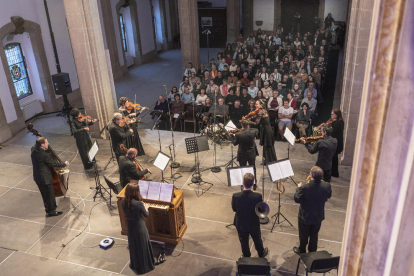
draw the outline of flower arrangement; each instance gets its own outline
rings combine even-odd
[[[230,135],[227,131],[222,123],[218,124],[211,124],[206,127],[202,130],[200,131],[201,135],[206,135],[216,143],[220,144],[221,142],[230,140]]]

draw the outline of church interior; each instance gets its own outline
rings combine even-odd
[[[149,211],[153,228],[148,229],[155,258],[166,256],[146,275],[242,275],[239,258],[242,254],[231,197],[240,191],[242,183],[232,184],[229,171],[238,167],[238,147],[228,135],[217,131],[217,137],[208,133],[208,127],[224,116],[187,109],[181,114],[163,116],[166,112],[156,113],[165,99],[169,114],[175,100],[174,86],[184,104],[190,94],[194,103],[203,97],[197,85],[200,80],[206,98],[217,102],[212,106],[221,106],[216,89],[226,106],[232,89],[238,95],[245,116],[250,113],[250,103],[269,99],[269,117],[272,103],[279,99],[279,109],[286,103],[299,114],[305,100],[316,101],[305,136],[317,136],[310,128],[332,123],[332,114],[339,110],[343,119],[342,150],[337,153],[337,172],[329,179],[332,195],[324,205],[324,218],[317,236],[317,251],[328,251],[338,262],[325,275],[367,276],[414,275],[414,239],[411,230],[414,224],[414,110],[411,106],[414,96],[410,89],[414,84],[413,53],[411,44],[414,40],[414,0],[213,0],[207,1],[185,0],[0,0],[0,65],[0,143],[0,275],[137,275],[131,267],[129,242],[119,187],[110,185],[120,181],[121,173],[109,126],[123,110],[120,98],[127,97],[140,118],[132,123],[144,152],[137,155],[134,162],[139,170],[149,169],[151,173],[145,175],[147,181],[172,184],[181,201],[180,205],[171,203],[167,213],[153,207]],[[274,117],[271,126],[277,160],[289,160],[294,175],[273,182],[261,140],[256,138],[255,192],[263,195],[269,221],[260,225],[262,243],[267,249],[268,273],[251,275],[309,275],[301,255],[291,249],[299,246],[300,204],[295,202],[299,183],[307,183],[311,168],[320,161],[318,154],[310,154],[309,148],[301,143],[302,131],[298,120],[292,119],[293,144],[283,133],[279,120]],[[58,216],[45,214],[45,206],[35,178],[31,155],[39,137],[46,138],[53,156],[62,162],[69,161],[65,192],[59,195],[55,191]],[[86,168],[73,122],[73,108],[92,120],[85,133],[95,149],[90,168]],[[200,136],[206,126],[207,148],[195,153],[190,151],[189,142]],[[232,105],[222,121],[239,125]],[[250,238],[251,259],[261,259]],[[114,241],[110,248],[103,248],[100,244],[107,237]],[[161,155],[170,161],[162,168],[156,161]],[[311,85],[315,85],[319,95],[314,99]],[[270,97],[264,97],[270,83]],[[193,181],[197,174],[203,181]]]

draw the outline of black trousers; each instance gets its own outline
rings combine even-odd
[[[336,152],[333,157],[332,161],[331,176],[338,177],[339,177],[338,163],[339,163],[338,159],[338,155]]]
[[[323,179],[325,182],[329,182],[330,184],[331,180],[331,169],[327,170],[324,170],[323,173]]]
[[[316,224],[312,225],[308,225],[304,224],[304,221],[300,218],[298,218],[299,233],[299,237],[300,243],[299,249],[302,253],[306,253],[306,247],[308,244],[308,250],[309,252],[313,252],[317,251],[318,235],[318,233],[321,227],[321,223]]]
[[[252,237],[255,247],[258,253],[259,257],[263,257],[264,251],[263,242],[261,238],[261,233],[260,229],[258,229],[260,230],[247,232],[238,230],[238,234],[241,245],[242,251],[244,257],[250,257],[251,255],[249,244],[249,235]]]
[[[46,214],[56,211],[56,207],[57,207],[55,198],[53,186],[52,184],[46,185],[36,183],[38,187],[42,197],[45,209]]]

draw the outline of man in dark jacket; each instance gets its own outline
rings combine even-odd
[[[245,173],[243,182],[244,192],[234,193],[232,197],[232,202],[231,202],[233,211],[236,212],[234,219],[234,224],[237,230],[242,249],[243,257],[250,257],[251,255],[249,244],[249,234],[252,238],[259,256],[260,257],[265,257],[268,253],[268,249],[263,247],[263,242],[261,238],[260,223],[259,218],[254,211],[257,204],[263,201],[262,195],[260,193],[256,193],[251,190],[254,182],[254,176],[249,173]]]
[[[309,153],[313,154],[318,153],[318,158],[316,164],[318,166],[323,170],[323,178],[325,182],[331,182],[331,177],[332,159],[336,151],[337,147],[337,140],[331,136],[333,130],[330,125],[324,125],[322,128],[322,134],[324,138],[320,139],[313,145],[309,145],[304,138],[301,138],[301,142],[304,143]]]
[[[124,188],[127,184],[131,182],[131,180],[136,181],[140,180],[145,174],[150,173],[151,173],[149,169],[142,170],[138,170],[134,162],[134,160],[137,154],[137,150],[134,148],[130,148],[127,152],[126,156],[120,156],[119,161],[120,185]]]
[[[318,235],[322,222],[325,218],[324,213],[325,202],[331,197],[332,193],[330,183],[325,182],[321,182],[323,174],[322,168],[315,166],[311,168],[310,175],[311,181],[307,184],[299,183],[294,198],[295,202],[300,204],[298,218],[299,234],[300,246],[292,248],[296,254],[306,253],[306,247],[308,244],[308,251],[313,252],[317,251]],[[309,240],[309,246],[308,243],[308,238]]]
[[[123,117],[124,116],[120,113],[114,113],[113,119],[110,125],[109,126],[109,132],[111,139],[113,152],[115,153],[118,164],[119,164],[119,158],[120,156],[125,154],[125,152],[120,149],[120,144],[126,145],[126,137],[133,135],[133,130],[131,129],[127,129],[126,127],[122,127],[118,124],[120,124]]]
[[[54,193],[53,184],[53,179],[49,165],[50,166],[61,168],[69,165],[69,162],[62,163],[53,159],[50,152],[48,152],[49,144],[46,138],[41,137],[36,140],[36,144],[31,150],[31,156],[33,168],[33,174],[34,180],[38,187],[40,191],[44,204],[46,213],[46,217],[57,216],[61,215],[63,213],[55,211],[57,206]]]

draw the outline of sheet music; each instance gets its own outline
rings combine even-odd
[[[159,200],[160,191],[161,183],[157,182],[149,182],[148,189],[148,194],[147,199],[158,200]]]
[[[294,146],[296,138],[294,134],[286,127],[285,129],[284,136],[289,143],[293,146]]]
[[[91,148],[88,153],[89,161],[92,161],[95,157],[95,156],[97,153],[99,149],[97,142],[95,140],[95,142]]]
[[[230,120],[226,126],[225,127],[226,130],[229,131],[238,129],[232,121]]]
[[[148,197],[149,183],[148,181],[140,180],[138,183],[140,190],[141,195],[143,198],[147,198]]]
[[[243,183],[243,177],[241,173],[241,170],[237,169],[231,169],[233,170],[229,170],[230,178],[230,182],[231,186],[241,186]]]
[[[280,163],[275,163],[268,166],[270,174],[271,180],[273,182],[282,179],[283,177],[282,173],[278,164]]]
[[[161,183],[160,193],[159,198],[159,200],[164,201],[171,202],[173,193],[174,186],[173,184],[165,183]]]
[[[280,170],[282,174],[283,178],[289,177],[294,175],[294,173],[291,164],[290,160],[286,160],[278,163],[280,168]]]
[[[242,179],[244,179],[244,175],[247,173],[251,173],[254,177],[255,176],[254,172],[254,168],[252,167],[246,167],[248,168],[243,168],[239,171],[241,171]],[[255,180],[254,183],[255,184],[256,184]]]
[[[170,160],[170,157],[166,155],[159,152],[153,164],[158,168],[162,170],[165,170]]]
[[[175,113],[173,117],[177,119],[179,117],[179,113]]]

